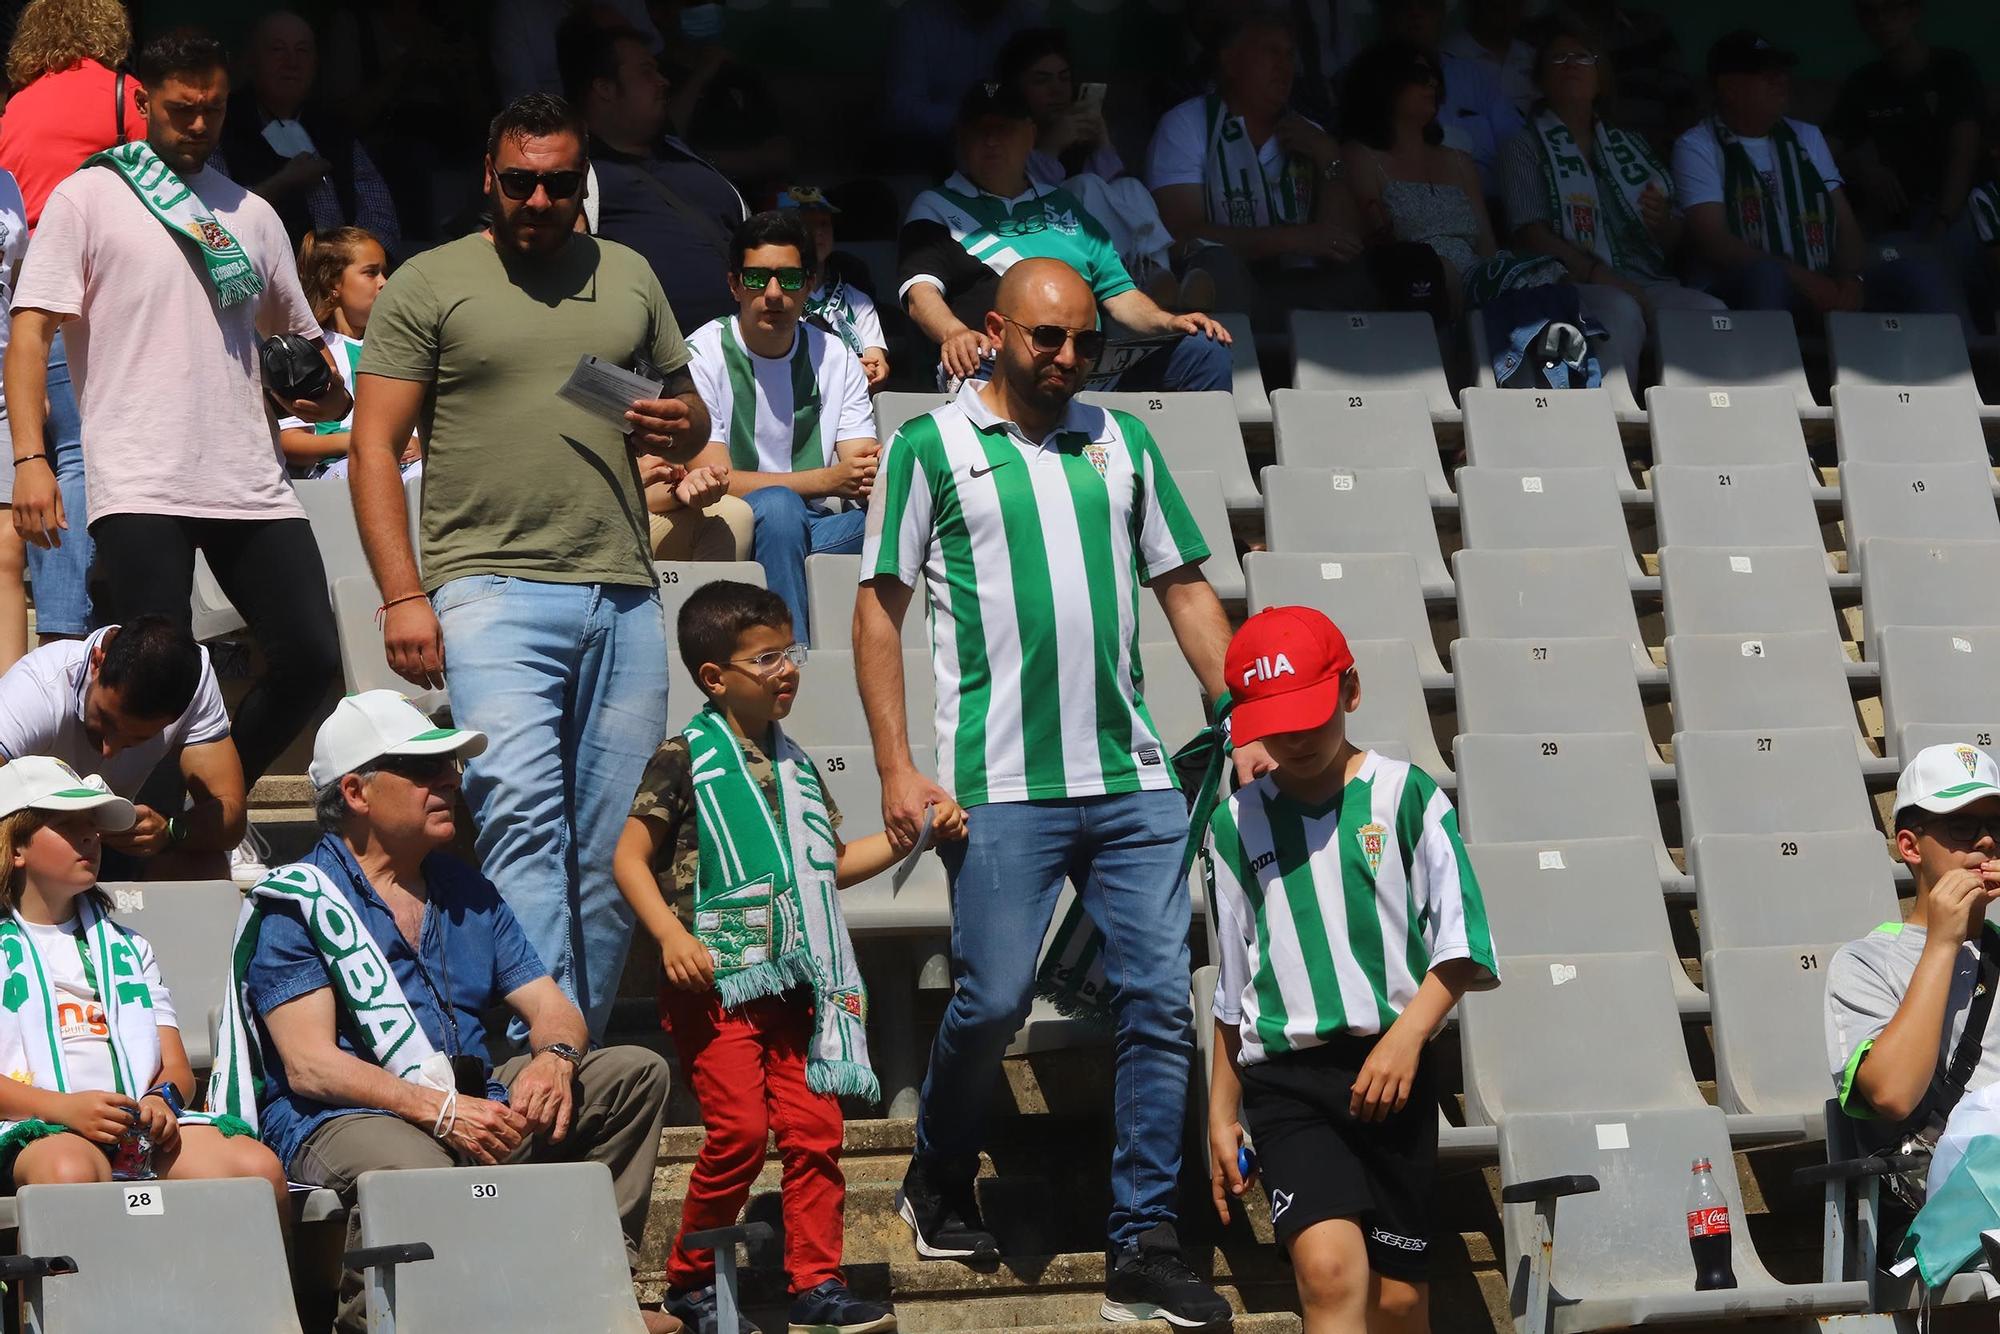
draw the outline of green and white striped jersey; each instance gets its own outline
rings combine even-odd
[[[1075,402],[1046,441],[1031,441],[987,408],[974,381],[953,402],[904,424],[885,450],[871,503],[861,567],[863,581],[883,575],[913,587],[921,570],[927,584],[936,689],[939,781],[964,805],[1114,794],[1176,786],[1168,756],[1143,701],[1136,614],[1141,583],[1210,554],[1147,429],[1136,417]]]
[[[711,417],[711,439],[726,443],[733,469],[775,473],[799,472],[831,465],[837,441],[874,438],[875,428],[864,374],[857,357],[839,338],[801,322],[788,357],[772,359],[755,355],[741,340],[737,316],[731,314],[704,325],[688,338],[691,374]]]
[[[1468,957],[1483,969],[1472,989],[1498,985],[1497,959],[1479,888],[1458,832],[1456,812],[1431,778],[1416,766],[1368,751],[1356,776],[1324,808],[1310,809],[1282,793],[1269,773],[1244,787],[1218,806],[1211,819],[1205,859],[1217,916],[1219,974],[1212,1013],[1240,1031],[1242,1065],[1257,1063],[1274,1054],[1319,1045],[1340,1034],[1382,1034],[1415,996],[1425,976],[1439,962]]]

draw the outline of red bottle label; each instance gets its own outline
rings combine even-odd
[[[1688,1237],[1693,1238],[1716,1235],[1726,1235],[1731,1231],[1728,1206],[1715,1206],[1688,1211],[1687,1216]]]

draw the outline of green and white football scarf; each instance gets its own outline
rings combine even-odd
[[[196,245],[208,278],[224,308],[252,298],[262,292],[264,284],[239,242],[215,220],[191,189],[163,162],[145,141],[133,141],[100,152],[87,159],[83,166],[106,166],[117,172],[160,223],[175,235]]]
[[[103,913],[90,897],[78,903],[82,929],[77,941],[86,979],[94,987],[104,1011],[115,1092],[135,1099],[157,1084],[161,1075],[160,1043],[150,987],[144,977],[132,933]],[[17,913],[0,922],[0,1074],[44,1091],[77,1092],[67,1068],[53,990],[40,954]],[[0,1162],[8,1161],[32,1140],[65,1132],[62,1125],[34,1119],[0,1123]],[[252,1133],[252,1125],[223,1115],[183,1112],[178,1119],[184,1124],[214,1125],[225,1134]]]
[[[1610,167],[1617,188],[1605,199],[1598,178],[1569,128],[1553,110],[1545,107],[1532,121],[1543,154],[1543,178],[1548,191],[1550,213],[1559,235],[1616,269],[1658,274],[1666,272],[1666,257],[1644,224],[1639,201],[1648,184],[1656,182],[1671,199],[1671,181],[1642,138],[1596,120],[1594,137],[1598,160]]]
[[[1103,936],[1077,896],[1071,893],[1064,916],[1046,946],[1036,974],[1035,994],[1049,1001],[1059,1013],[1071,1018],[1109,1020],[1111,1016],[1108,979],[1103,966]],[[1231,747],[1226,720],[1231,706],[1227,694],[1216,706],[1214,720],[1175,754],[1172,763],[1177,774],[1198,769],[1200,775],[1190,795],[1190,827],[1176,877],[1184,884],[1213,812],[1222,795]]]
[[[1771,198],[1763,178],[1736,135],[1715,117],[1708,124],[1723,149],[1724,169],[1723,192],[1726,223],[1734,236],[1769,253],[1782,255],[1818,274],[1831,268],[1835,223],[1830,191],[1791,125],[1781,117],[1768,132],[1782,201]]]
[[[1208,133],[1204,180],[1207,221],[1233,227],[1257,227],[1307,222],[1311,205],[1311,187],[1302,159],[1291,158],[1275,192],[1266,178],[1259,154],[1241,117],[1228,115],[1220,97],[1211,93],[1203,102]]]
[[[1461,275],[1465,302],[1468,309],[1484,306],[1505,293],[1563,282],[1567,274],[1567,267],[1552,255],[1522,254],[1501,250]]]
[[[2000,182],[1990,179],[1974,187],[1968,194],[1966,208],[1972,217],[1975,235],[1979,243],[1986,246],[2000,245]]]
[[[413,1012],[383,952],[336,882],[311,863],[296,863],[276,869],[249,891],[235,930],[232,954],[234,983],[225,1004],[207,1099],[209,1109],[257,1126],[257,1094],[262,1081],[262,1059],[247,991],[248,966],[255,953],[267,903],[294,903],[326,969],[328,981],[338,1001],[340,1027],[356,1036],[374,1062],[403,1080],[445,1092],[455,1087],[450,1060],[436,1049]]]
[[[737,317],[731,316],[721,321],[720,338],[731,397],[730,428],[728,446],[732,468],[743,471],[762,471],[756,437],[758,394],[754,363],[736,335]],[[798,472],[825,467],[829,464],[822,433],[823,402],[804,324],[795,330],[793,351],[789,365],[792,394],[793,433],[791,471]]]
[[[818,322],[839,339],[857,358],[865,351],[854,323],[854,308],[847,294],[847,284],[841,278],[827,279],[809,295],[804,308],[804,319]]]
[[[683,729],[691,755],[699,851],[694,906],[695,934],[713,957],[716,989],[725,1008],[806,986],[814,993],[815,1029],[807,1065],[807,1083],[813,1091],[880,1099],[879,1083],[869,1061],[865,1029],[867,997],[839,901],[835,873],[836,841],[819,774],[808,756],[774,724],[771,755],[781,802],[777,817],[749,772],[742,746],[724,716],[705,707]]]

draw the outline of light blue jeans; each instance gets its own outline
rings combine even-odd
[[[89,531],[80,415],[62,333],[55,334],[47,366],[47,414],[43,439],[54,469],[69,528],[61,534],[61,546],[49,549],[28,545],[27,557],[39,634],[83,636],[95,628],[87,581],[94,555],[94,544]]]
[[[1002,1056],[1030,1007],[1038,956],[1065,881],[1076,883],[1085,909],[1104,936],[1103,959],[1115,1018],[1114,1141],[1108,1235],[1114,1246],[1130,1245],[1156,1224],[1175,1222],[1184,1117],[1192,1052],[1188,884],[1178,871],[1189,822],[1183,794],[1170,789],[1090,798],[985,804],[970,811],[968,840],[938,846],[951,881],[953,994],[934,1040],[916,1128],[918,1153],[936,1158],[948,1174],[974,1165],[984,1141]]]
[[[656,589],[635,586],[549,583],[491,574],[451,579],[431,597],[443,629],[449,694],[455,724],[486,733],[489,748],[468,764],[462,788],[477,829],[475,845],[482,871],[497,885],[556,980],[585,1013],[593,1041],[601,1040],[618,987],[635,921],[612,877],[613,854],[645,766],[666,733],[667,656],[661,603]]]

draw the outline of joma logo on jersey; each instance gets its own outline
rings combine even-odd
[[[1379,873],[1385,847],[1386,829],[1381,823],[1369,822],[1357,831],[1363,854],[1369,866],[1371,874]]]
[[[1254,680],[1263,681],[1273,680],[1286,675],[1296,675],[1296,670],[1289,660],[1288,656],[1282,652],[1270,657],[1260,656],[1243,672],[1242,683],[1246,685]]]
[[[1251,860],[1250,869],[1253,874],[1272,864],[1276,861],[1276,855],[1274,851],[1270,851],[1258,855]]]

